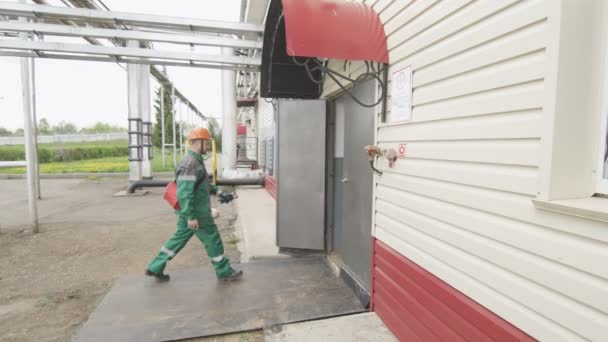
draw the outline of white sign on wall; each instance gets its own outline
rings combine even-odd
[[[408,121],[412,119],[412,69],[410,65],[393,73],[392,78],[391,96],[392,100],[391,111],[391,122]]]

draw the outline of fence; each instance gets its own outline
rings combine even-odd
[[[85,134],[52,135],[50,136],[38,136],[38,143],[42,144],[53,143],[83,142],[101,141],[124,140],[128,140],[128,135],[126,132],[122,133]],[[24,137],[0,137],[0,145],[24,145],[25,142]]]
[[[260,155],[259,164],[262,169],[269,175],[273,176],[274,166],[274,138],[267,138],[259,142],[260,148]]]

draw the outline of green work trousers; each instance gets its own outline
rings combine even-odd
[[[177,229],[173,236],[167,241],[153,261],[149,264],[148,268],[151,272],[158,273],[162,273],[168,261],[172,259],[182,249],[183,249],[192,236],[196,235],[203,244],[211,261],[217,277],[222,278],[231,274],[232,270],[229,260],[224,255],[224,247],[216,225],[201,225],[198,230],[193,230],[188,227],[188,221],[186,217],[180,215],[177,225]]]

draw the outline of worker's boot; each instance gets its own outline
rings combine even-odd
[[[146,270],[145,274],[148,276],[150,276],[155,277],[158,281],[163,282],[169,281],[170,280],[170,276],[168,274],[160,273],[155,273],[147,269]]]
[[[223,277],[222,277],[218,279],[224,282],[228,282],[237,281],[241,279],[243,274],[243,272],[242,270],[238,270],[232,269],[232,271],[230,275]]]

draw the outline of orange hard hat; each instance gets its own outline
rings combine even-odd
[[[210,132],[205,128],[194,128],[189,132],[188,137],[188,141],[199,140],[210,140],[211,138]]]

